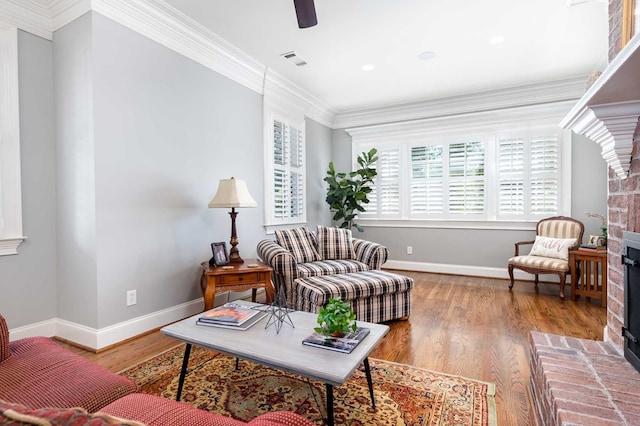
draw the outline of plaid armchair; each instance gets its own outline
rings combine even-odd
[[[508,271],[510,278],[509,290],[513,289],[514,281],[514,267],[534,275],[534,283],[537,288],[539,274],[555,274],[559,276],[560,282],[560,298],[565,299],[564,289],[566,277],[570,269],[568,251],[580,246],[584,232],[584,223],[570,217],[556,216],[539,221],[536,227],[536,237],[534,241],[523,241],[515,243],[515,255],[508,260]],[[528,255],[520,255],[520,249],[521,245],[533,245]]]
[[[257,244],[257,254],[264,262],[273,268],[272,279],[276,289],[284,287],[288,302],[291,301],[291,297],[294,280],[298,278],[322,275],[339,274],[369,270],[379,270],[388,258],[388,249],[383,245],[360,239],[355,238],[351,240],[353,247],[354,259],[328,260],[319,260],[303,263],[298,262],[292,252],[273,240],[263,240]]]

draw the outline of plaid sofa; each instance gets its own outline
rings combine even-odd
[[[50,339],[43,337],[31,337],[10,342],[8,328],[4,317],[0,314],[0,425],[35,425],[68,426],[85,425],[98,426],[115,424],[134,426],[173,426],[178,425],[201,426],[238,426],[246,424],[256,426],[313,426],[312,422],[292,412],[282,411],[264,414],[247,423],[161,397],[139,393],[135,383],[60,346]]]
[[[261,240],[257,246],[257,254],[264,262],[273,268],[272,279],[276,289],[284,289],[288,301],[293,303],[292,296],[293,284],[296,279],[324,275],[342,274],[370,270],[379,270],[388,258],[388,249],[383,245],[365,240],[353,238],[352,240],[354,259],[315,260],[311,262],[299,263],[291,252],[274,240]]]

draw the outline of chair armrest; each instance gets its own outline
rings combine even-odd
[[[360,239],[354,238],[352,240],[356,257],[357,260],[368,265],[369,269],[373,270],[377,270],[381,269],[382,265],[387,261],[389,253],[388,248],[380,244]]]
[[[295,259],[291,253],[276,242],[272,240],[261,240],[257,246],[257,256],[266,264],[273,268],[272,279],[277,292],[281,285],[285,290],[288,301],[290,297],[293,281],[298,278],[297,263]]]
[[[530,245],[534,244],[535,241],[522,241],[520,242],[516,242],[515,245],[515,256],[519,256],[519,252],[521,244],[522,245]]]
[[[5,359],[9,358],[10,354],[9,341],[9,332],[8,327],[4,318],[1,314],[0,317],[0,362],[4,361]]]

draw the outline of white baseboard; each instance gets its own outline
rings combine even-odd
[[[392,269],[446,274],[472,276],[505,279],[509,279],[508,271],[506,266],[503,268],[460,265],[405,261],[389,260],[384,265],[384,269]],[[518,280],[533,280],[533,275],[524,272],[519,270],[514,270],[514,278]],[[558,277],[554,275],[544,275],[544,282],[559,282]]]
[[[173,322],[196,314],[202,311],[203,299],[198,299],[188,302],[146,315],[100,329],[93,328],[57,318],[16,328],[10,330],[10,340],[15,340],[32,336],[58,337],[94,350],[98,350],[128,339]]]

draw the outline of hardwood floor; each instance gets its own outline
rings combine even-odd
[[[583,297],[574,303],[568,298],[563,302],[558,298],[558,285],[541,283],[537,292],[532,282],[516,282],[513,291],[509,291],[507,280],[401,271],[397,272],[414,278],[413,304],[410,320],[390,322],[390,332],[372,354],[371,357],[408,364],[427,369],[495,383],[498,425],[534,425],[533,414],[527,395],[530,375],[528,337],[531,330],[602,341],[607,309],[600,307],[600,301],[586,302]],[[124,343],[97,354],[77,348],[73,350],[113,371],[117,372],[176,345],[175,340],[165,337],[156,331]]]

